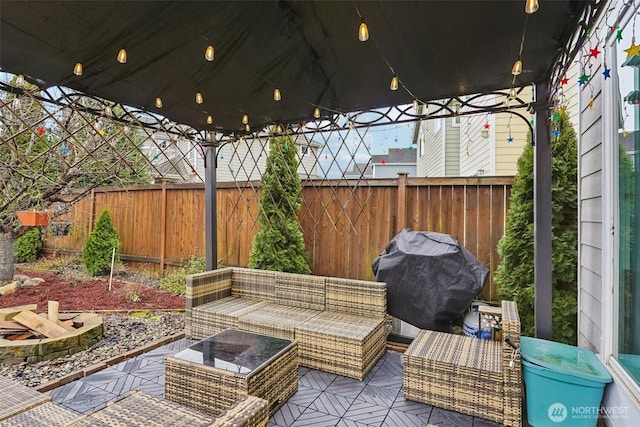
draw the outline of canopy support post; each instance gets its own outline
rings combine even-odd
[[[207,138],[207,143],[203,145],[205,149],[205,252],[206,250],[205,258],[206,270],[209,271],[217,268],[217,181],[216,177],[217,163],[217,143],[212,133],[208,133]]]
[[[547,102],[549,97],[548,82],[535,84],[535,97],[537,105],[535,122],[534,147],[534,277],[535,297],[534,305],[535,325],[535,337],[550,340],[552,336],[552,208],[551,204],[552,194],[552,165],[551,144],[549,132],[549,106]]]

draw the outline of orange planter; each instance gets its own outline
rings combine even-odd
[[[33,211],[16,211],[18,218],[23,226],[45,226],[49,224],[49,216],[47,212]]]

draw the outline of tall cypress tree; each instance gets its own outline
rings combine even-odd
[[[297,170],[298,165],[295,147],[291,135],[270,138],[270,150],[265,172],[262,178],[259,216],[260,228],[254,239],[248,266],[252,268],[307,274],[312,273],[308,264],[303,235],[297,218],[302,202],[301,194],[302,186]]]
[[[551,138],[552,158],[552,319],[553,325],[552,340],[575,345],[577,337],[577,233],[578,227],[577,192],[577,140],[575,132],[566,114],[562,112],[554,116],[553,127],[559,131],[559,135]],[[499,297],[516,301],[519,311],[524,335],[534,336],[534,220],[533,183],[534,148],[528,143],[518,161],[518,170],[512,189],[505,233],[498,246],[501,262],[496,271],[495,278],[500,287]]]

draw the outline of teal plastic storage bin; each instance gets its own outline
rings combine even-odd
[[[606,369],[594,353],[586,349],[536,338],[521,337],[521,352],[526,395],[528,422],[533,426],[591,427],[596,426],[601,402],[606,384],[613,380]]]

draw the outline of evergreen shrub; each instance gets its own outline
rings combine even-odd
[[[103,275],[109,272],[111,267],[112,252],[115,247],[115,263],[119,263],[119,247],[120,243],[118,234],[110,218],[109,212],[106,208],[101,214],[93,230],[88,237],[83,250],[83,263],[88,273],[93,276]]]
[[[265,172],[262,178],[259,216],[260,228],[254,239],[248,265],[252,268],[306,274],[311,274],[305,249],[303,234],[298,223],[298,215],[302,202],[301,196],[302,184],[297,171],[298,163],[295,143],[290,135],[270,138],[270,150]]]
[[[33,227],[27,231],[21,236],[14,241],[14,250],[15,262],[21,263],[32,262],[39,258],[41,249],[43,245],[42,242],[42,233],[40,227]]]
[[[577,174],[577,140],[575,132],[566,113],[562,112],[553,118],[552,127],[559,129],[559,136],[551,138],[552,160],[552,340],[575,345],[577,340],[577,247],[578,243]],[[517,303],[522,325],[522,334],[530,336],[534,336],[534,204],[533,183],[534,149],[529,143],[518,160],[518,170],[511,192],[510,206],[507,216],[505,233],[497,246],[501,261],[494,276],[499,286],[499,298],[513,300]]]

